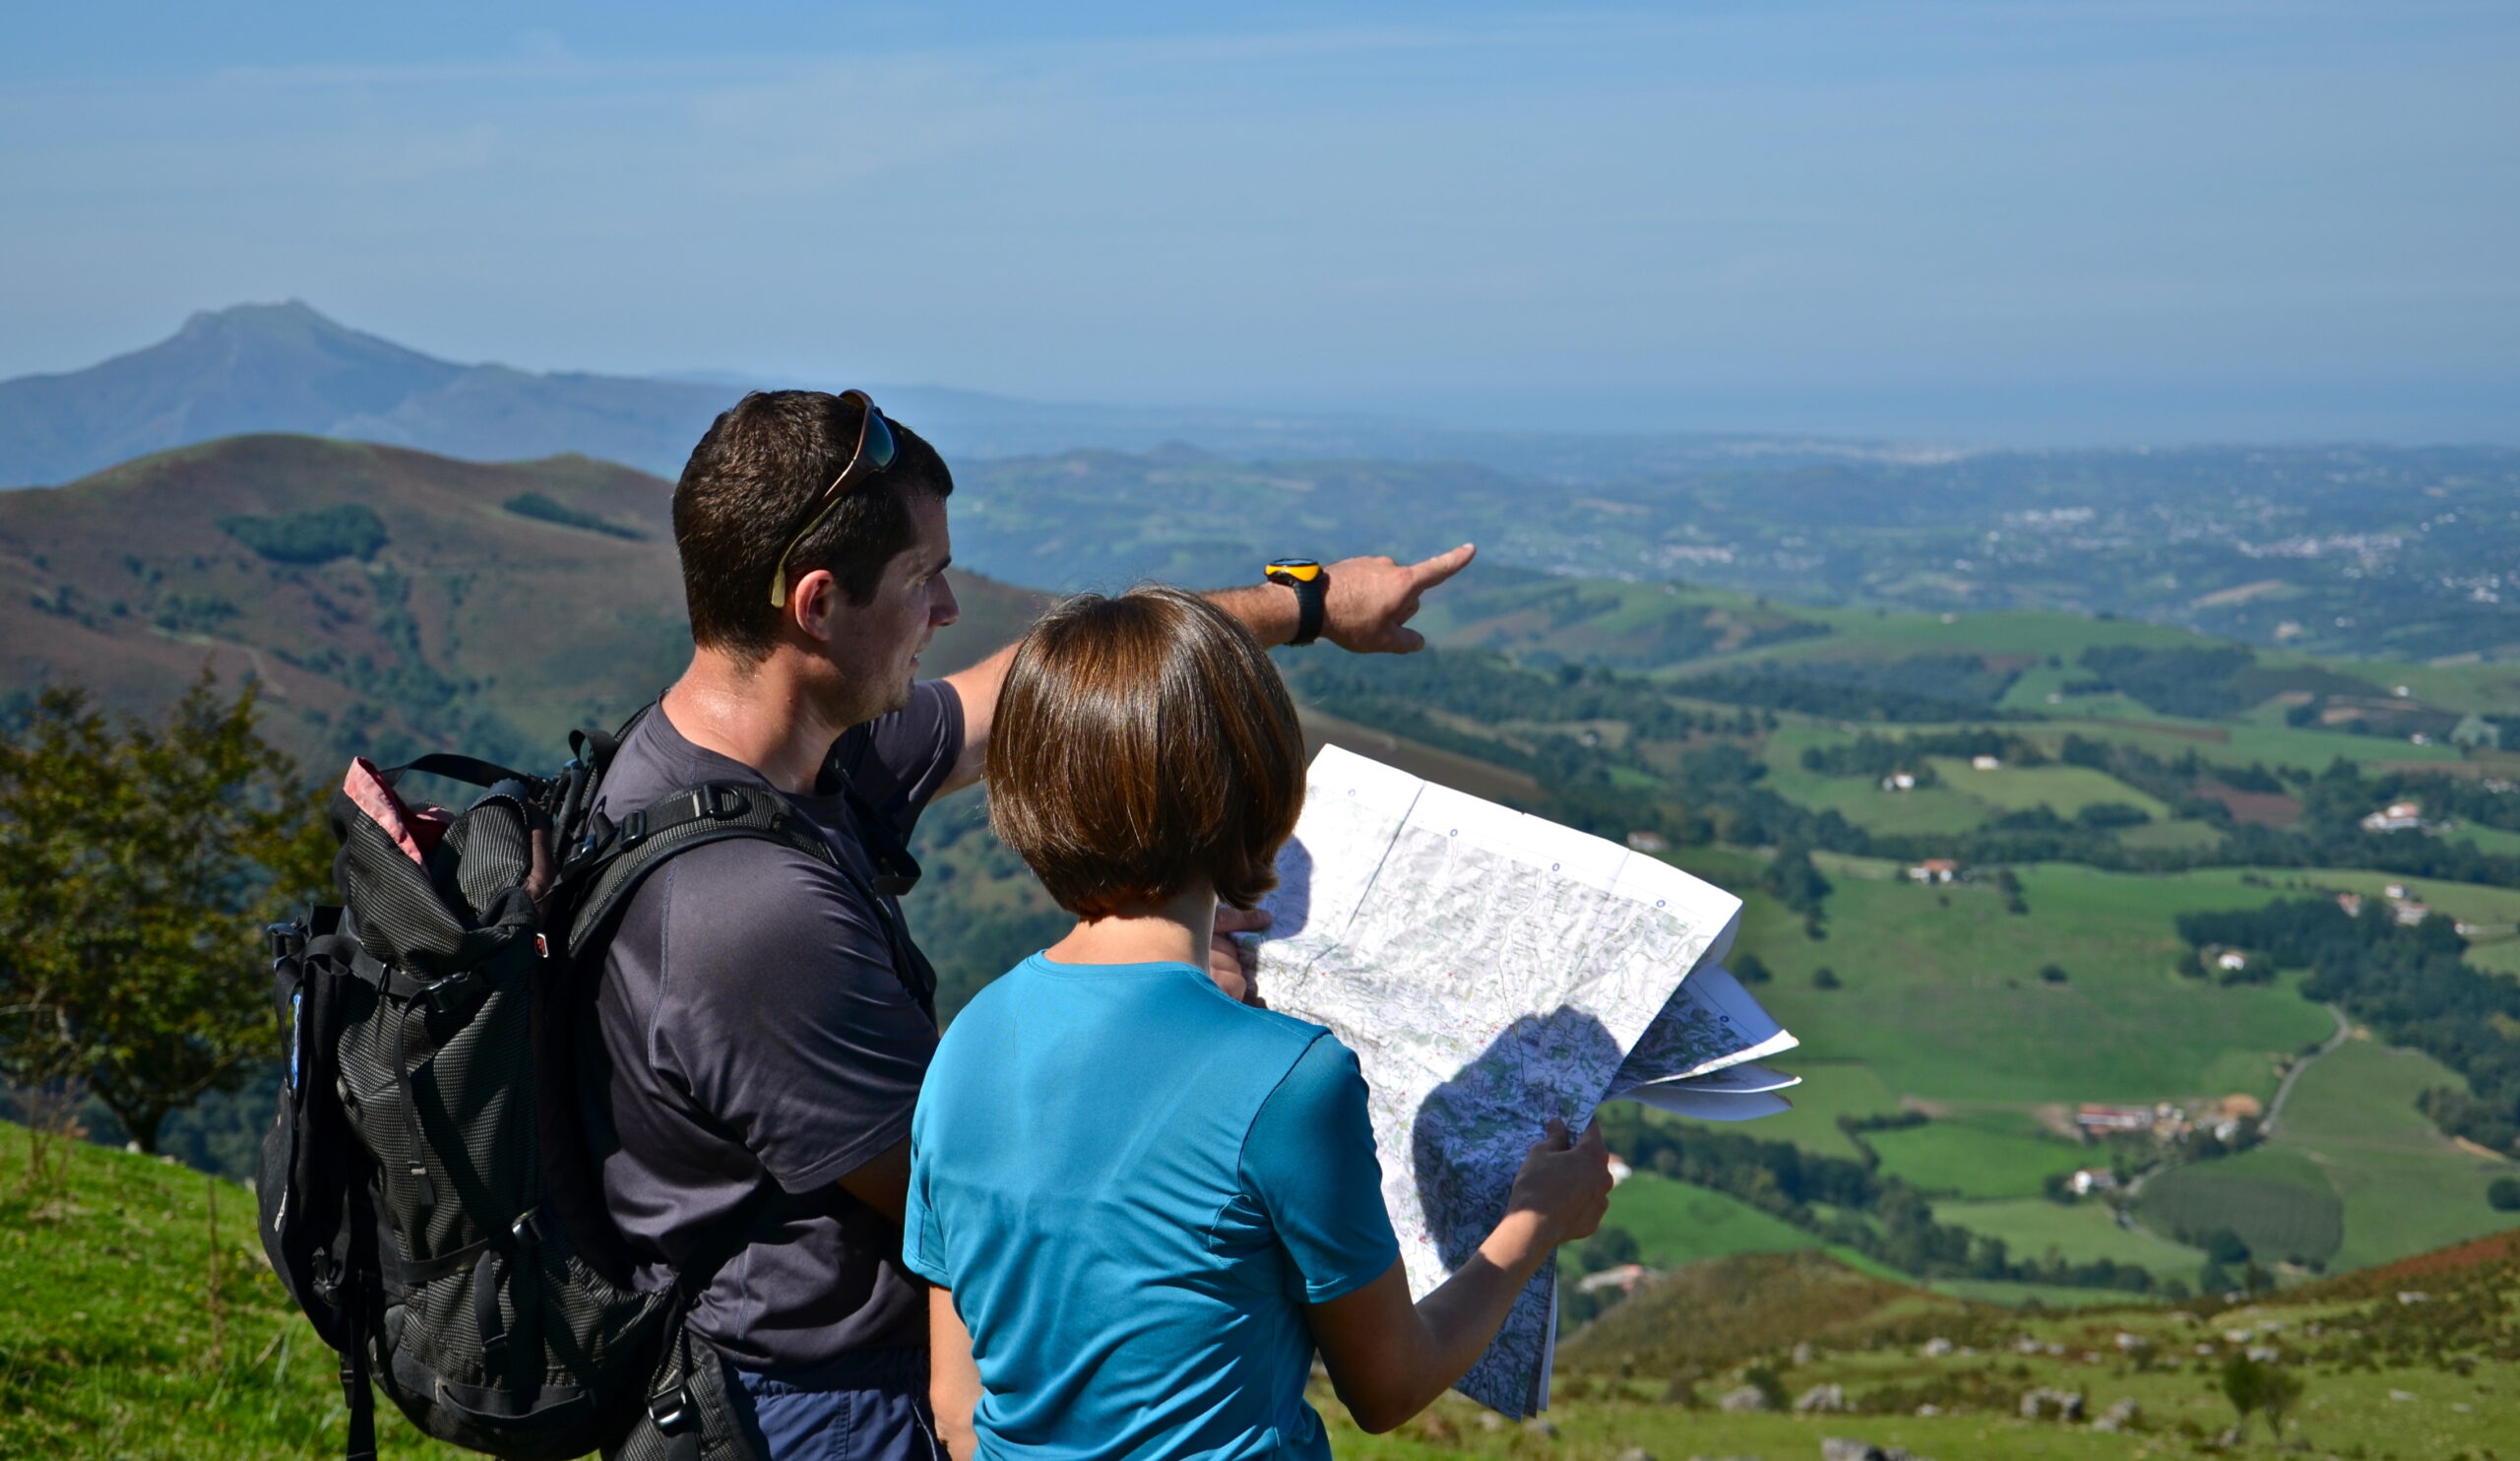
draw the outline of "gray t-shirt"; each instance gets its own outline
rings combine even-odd
[[[753,1369],[825,1364],[850,1351],[925,1345],[924,1286],[901,1265],[899,1229],[835,1184],[838,1178],[905,1139],[938,1033],[930,999],[903,952],[911,947],[869,843],[904,837],[954,766],[964,733],[960,694],[939,680],[916,684],[908,708],[848,731],[833,749],[817,795],[788,798],[821,827],[863,887],[805,854],[756,838],[722,842],[679,855],[650,874],[624,910],[598,985],[587,1123],[608,1209],[624,1236],[641,1287],[662,1288],[678,1268],[729,1249],[738,1223],[745,1239],[694,1305],[691,1329],[738,1365]],[[597,803],[615,819],[690,784],[715,781],[768,788],[756,770],[692,744],[654,709],[626,736]],[[889,829],[858,825],[843,787]]]

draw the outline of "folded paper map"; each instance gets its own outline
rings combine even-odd
[[[1256,947],[1258,988],[1270,1007],[1328,1027],[1357,1054],[1367,1083],[1386,1198],[1414,1295],[1421,1299],[1471,1256],[1503,1213],[1514,1174],[1551,1114],[1580,1132],[1605,1101],[1623,1098],[1693,1116],[1734,1119],[1782,1111],[1793,1078],[1756,1063],[1796,1044],[1719,964],[1738,923],[1739,900],[1652,857],[1416,778],[1330,746],[1311,764],[1305,811],[1280,862],[1272,927]],[[1471,1398],[1517,1419],[1545,1408],[1553,1354],[1556,1281],[1553,1258],[1518,1299],[1497,1339],[1457,1387]]]

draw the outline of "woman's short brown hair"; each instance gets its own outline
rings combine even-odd
[[[1276,884],[1275,856],[1292,832],[1302,802],[1305,771],[1301,728],[1277,667],[1246,628],[1203,599],[1169,588],[1140,588],[1115,598],[1086,594],[1059,603],[1033,627],[1017,650],[996,707],[986,755],[992,824],[1064,909],[1091,920],[1129,906],[1161,903],[1206,878],[1225,902],[1247,909]]]

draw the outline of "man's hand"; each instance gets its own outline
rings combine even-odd
[[[1259,1004],[1248,953],[1232,934],[1265,930],[1274,920],[1266,910],[1241,910],[1222,904],[1217,911],[1209,951],[1208,968],[1212,981],[1230,997],[1247,1004]]]
[[[1321,638],[1355,653],[1411,653],[1424,647],[1424,636],[1406,625],[1418,609],[1421,594],[1453,577],[1473,560],[1476,545],[1466,544],[1414,565],[1401,565],[1389,556],[1355,557],[1328,565],[1329,585]]]

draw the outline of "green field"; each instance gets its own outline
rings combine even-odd
[[[1823,1246],[1820,1239],[1725,1193],[1640,1172],[1615,1187],[1605,1226],[1622,1228],[1637,1239],[1642,1260],[1650,1267],[1666,1269],[1707,1258],[1739,1252],[1779,1252]]]
[[[1786,1140],[1812,1152],[1849,1159],[1860,1158],[1860,1151],[1836,1124],[1840,1115],[1869,1115],[1895,1112],[1900,1105],[1873,1068],[1860,1062],[1808,1059],[1796,1052],[1782,1059],[1781,1066],[1803,1078],[1801,1083],[1783,1093],[1793,1104],[1793,1110],[1737,1128],[1765,1140]]]
[[[2473,1155],[2446,1140],[2415,1107],[2416,1098],[2426,1089],[2457,1083],[2454,1073],[2415,1051],[2353,1039],[2305,1071],[2264,1155],[2300,1159],[2343,1205],[2344,1238],[2329,1264],[2343,1269],[2386,1261],[2513,1226],[2513,1215],[2492,1210],[2484,1199],[2485,1188],[2495,1176],[2520,1175],[2520,1165]],[[2234,1160],[2243,1170],[2261,1155],[2253,1152]]]
[[[2328,1188],[2318,1166],[2300,1152],[2269,1146],[2225,1160],[2192,1164],[2156,1175],[2143,1186],[2136,1210],[2145,1227],[2166,1235],[2203,1236],[2226,1227],[2238,1235],[2258,1260],[2326,1263],[2343,1244],[2345,1215],[2342,1201]]]
[[[2182,819],[2153,822],[2123,829],[2116,834],[2118,843],[2128,848],[2180,851],[2209,848],[2223,841],[2225,835],[2221,829],[2203,821]]]
[[[2157,820],[2169,818],[2170,810],[2163,802],[2099,771],[2080,766],[2050,765],[2029,767],[2007,766],[1985,771],[1974,769],[1969,761],[1948,757],[1931,757],[1927,760],[1950,790],[2001,811],[2028,810],[2042,805],[2069,819],[2086,806],[2112,802],[2136,806]]]
[[[1995,890],[1982,883],[1930,888],[1896,879],[1830,871],[1829,939],[1811,941],[1791,915],[1760,894],[1748,899],[1737,948],[1757,952],[1777,976],[1760,996],[1805,1043],[1799,1058],[1866,1063],[1894,1096],[2022,1106],[2088,1101],[2143,1101],[2244,1092],[2266,1099],[2275,1087],[2274,1056],[2321,1038],[2333,1027],[2325,1015],[2284,985],[2227,987],[2178,975],[2184,952],[2172,921],[2180,911],[2251,906],[2283,893],[2239,884],[2237,869],[2155,878],[2046,864],[2020,869],[2029,914],[2007,915]],[[1844,987],[1815,990],[1811,972],[1830,966]],[[2038,972],[2051,961],[2067,970],[2067,984],[2045,984]],[[1829,859],[1824,867],[1849,869],[1848,859]]]
[[[1983,824],[1988,816],[1987,804],[1945,787],[1929,787],[1904,792],[1885,791],[1873,780],[1857,777],[1829,777],[1795,767],[1772,769],[1765,783],[1780,794],[1814,811],[1835,810],[1849,821],[1878,835],[1945,835],[1969,831]]]
[[[1994,1201],[1947,1201],[1934,1204],[1936,1220],[2005,1241],[2014,1259],[2046,1257],[2051,1252],[2077,1264],[2105,1259],[2145,1268],[2161,1278],[2178,1277],[2193,1282],[2205,1256],[2198,1250],[2139,1229],[2120,1227],[2109,1205],[2089,1198],[2068,1205],[2034,1197]]]
[[[2085,1148],[2052,1136],[2035,1136],[1992,1130],[1955,1120],[1936,1120],[1919,1127],[1869,1132],[1864,1139],[1880,1155],[1882,1171],[1923,1193],[1978,1198],[2034,1197],[2041,1192],[2045,1178],[2101,1160]]]

